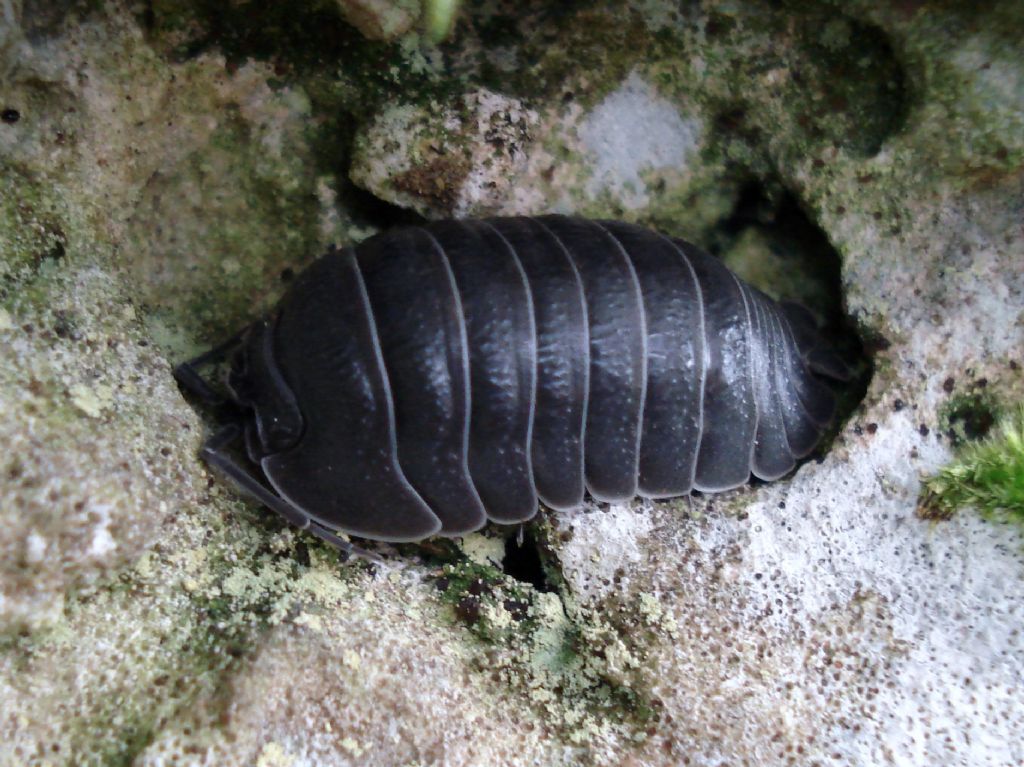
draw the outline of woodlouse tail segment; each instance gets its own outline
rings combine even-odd
[[[851,381],[853,374],[848,364],[830,346],[821,336],[818,324],[813,315],[803,306],[793,302],[783,301],[779,305],[792,330],[800,354],[808,368],[816,374],[842,382]]]
[[[815,373],[844,383],[853,380],[853,372],[844,360],[834,351],[824,345],[813,348],[804,355],[805,361],[810,370]]]

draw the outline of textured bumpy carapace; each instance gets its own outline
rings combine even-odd
[[[490,521],[516,524],[536,515],[539,500],[558,511],[581,505],[586,490],[598,501],[669,497],[734,488],[755,475],[765,480],[779,479],[816,445],[835,408],[831,391],[817,376],[846,378],[846,367],[819,339],[812,319],[800,307],[776,303],[691,244],[626,223],[545,216],[438,222],[379,234],[350,249],[332,250],[299,275],[278,308],[218,349],[177,368],[179,381],[213,402],[217,396],[195,367],[232,354],[228,385],[239,420],[209,440],[202,455],[274,510],[339,546],[350,548],[335,532],[388,541],[416,541],[435,534],[460,536]],[[224,448],[243,432],[251,469],[232,458]]]

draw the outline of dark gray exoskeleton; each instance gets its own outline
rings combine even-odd
[[[814,448],[835,410],[832,392],[817,376],[846,379],[846,365],[818,339],[813,320],[799,307],[777,303],[737,278],[717,260],[692,245],[633,225],[556,216],[438,222],[393,230],[343,250],[332,250],[299,275],[276,310],[221,346],[176,369],[178,381],[212,403],[219,396],[196,372],[197,366],[231,355],[228,387],[242,417],[207,442],[202,457],[285,518],[346,550],[354,549],[335,532],[392,542],[466,534],[491,521],[516,524],[534,517],[540,500],[557,511],[579,506],[586,490],[598,501],[670,497],[735,488],[754,475],[767,481],[780,478]],[[251,469],[225,451],[243,432]]]

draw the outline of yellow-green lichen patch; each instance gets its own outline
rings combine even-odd
[[[43,261],[60,258],[66,251],[69,212],[67,204],[61,197],[60,192],[48,183],[9,169],[0,169],[0,183],[7,192],[0,197],[0,297],[20,281],[28,277]]]
[[[180,552],[174,555],[190,563],[193,574],[183,581],[183,587],[197,604],[212,617],[220,632],[234,643],[246,645],[258,631],[294,619],[316,631],[321,626],[318,616],[360,597],[359,587],[353,587],[366,573],[358,563],[342,568],[336,551],[321,544],[307,546],[305,540],[289,528],[269,536],[261,527],[246,527],[230,535],[235,549],[204,546],[190,552]]]
[[[505,576],[493,566],[465,562],[446,566],[437,583],[443,599],[451,605],[457,620],[464,623],[484,645],[481,671],[496,677],[512,691],[525,696],[551,724],[559,727],[571,744],[594,744],[623,737],[630,738],[637,728],[647,726],[656,716],[656,704],[650,700],[636,672],[643,667],[651,644],[671,635],[671,620],[664,615],[653,595],[646,595],[632,607],[612,600],[595,606],[580,606],[567,593],[544,592]]]
[[[373,610],[363,567],[340,567],[336,553],[314,543],[309,547],[290,530],[274,534],[237,521],[245,514],[240,503],[216,497],[207,501],[211,508],[181,514],[156,548],[111,578],[71,592],[58,621],[32,635],[9,637],[0,646],[0,693],[10,704],[10,716],[25,723],[0,740],[0,763],[22,763],[57,753],[69,764],[132,764],[160,733],[174,729],[179,722],[221,722],[230,700],[228,682],[274,626],[285,624],[318,634],[328,631],[331,613]],[[32,696],[13,692],[25,674],[33,679]],[[359,658],[348,653],[337,660],[347,668],[358,668]]]
[[[224,700],[217,695],[232,667],[250,646],[224,627],[224,616],[201,604],[187,584],[214,560],[207,554],[225,545],[224,535],[211,532],[201,518],[186,516],[162,538],[163,545],[108,579],[71,591],[57,622],[34,634],[10,639],[0,651],[0,690],[12,715],[24,724],[4,734],[0,762],[29,763],[58,754],[60,763],[91,765],[128,765],[160,730],[164,729],[198,699],[205,699],[216,716]],[[21,695],[12,691],[22,674],[32,677],[32,695]],[[191,547],[202,556],[175,555],[175,547]]]
[[[505,556],[505,542],[502,538],[479,533],[471,533],[462,538],[460,546],[465,554],[475,565],[499,567]]]
[[[80,383],[70,386],[69,393],[73,404],[88,416],[95,418],[100,418],[105,410],[111,407],[114,397],[114,391],[109,385],[99,384],[92,387]]]
[[[221,717],[203,700],[190,711],[181,713],[137,759],[137,765],[157,765],[198,753],[216,763],[251,764],[273,743],[302,763],[343,763],[356,757],[370,764],[421,764],[425,754],[441,754],[449,764],[515,764],[524,751],[546,764],[558,749],[529,703],[495,681],[485,669],[484,646],[455,629],[417,569],[398,562],[379,571],[377,576],[357,581],[350,600],[317,614],[314,627],[303,615],[271,627],[231,676],[230,717]]]
[[[295,762],[295,757],[289,754],[281,744],[275,742],[265,743],[256,761],[256,767],[291,767]]]

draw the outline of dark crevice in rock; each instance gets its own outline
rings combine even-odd
[[[163,0],[152,0],[136,12],[152,46],[173,61],[184,61],[214,50],[223,54],[229,70],[238,69],[250,59],[271,63],[277,78],[270,85],[302,83],[314,101],[326,99],[366,116],[372,114],[381,101],[405,98],[414,100],[442,96],[450,87],[449,82],[409,63],[417,57],[402,48],[399,43],[370,40],[344,20],[335,3],[323,0],[302,7],[301,11],[288,4],[262,3],[229,4],[212,0],[202,0],[184,7]]]
[[[505,549],[505,555],[502,561],[502,570],[509,577],[521,582],[531,584],[537,591],[549,593],[557,593],[557,588],[551,581],[545,568],[543,553],[537,539],[532,531],[525,529],[520,543],[518,535],[511,536],[506,540]]]
[[[527,692],[531,701],[543,700],[546,720],[554,731],[574,732],[581,713],[591,718],[601,726],[619,728],[632,733],[645,731],[659,721],[661,703],[639,678],[611,667],[608,657],[622,649],[638,658],[648,651],[649,628],[631,601],[609,604],[596,609],[580,605],[559,573],[557,560],[549,548],[548,535],[553,531],[541,521],[524,528],[521,544],[514,529],[506,540],[506,552],[500,568],[467,559],[449,560],[434,579],[442,601],[450,605],[455,619],[464,625],[486,648],[480,659],[496,684],[508,686],[511,692]]]
[[[780,299],[791,300],[807,306],[828,329],[843,325],[844,314],[841,275],[841,258],[822,229],[805,212],[796,196],[774,181],[751,180],[743,187],[731,214],[720,222],[709,248],[711,252],[729,261],[731,252],[744,236],[755,236],[762,245],[766,258],[778,259],[785,268],[781,272],[788,278],[785,284],[760,284],[756,286]],[[741,262],[737,266],[750,268],[752,264]]]
[[[414,211],[384,201],[367,191],[344,179],[339,185],[339,202],[355,223],[364,226],[369,226],[382,230],[390,229],[397,226],[421,224],[426,220]]]

